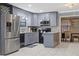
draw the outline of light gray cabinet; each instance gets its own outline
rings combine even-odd
[[[45,33],[43,34],[44,38],[44,46],[50,48],[52,48],[58,45],[59,43],[59,33],[53,33],[49,32],[51,33]]]
[[[54,38],[53,34],[49,33],[45,33],[44,36],[44,46],[50,48],[54,47]]]
[[[58,20],[58,13],[56,12],[51,12],[49,15],[50,22],[50,26],[57,26]]]
[[[29,35],[27,34],[25,34],[24,38],[25,36],[24,41],[24,45],[28,45],[30,43],[28,39],[29,39]]]
[[[26,45],[35,43],[39,41],[38,33],[36,32],[32,32],[30,33],[25,33],[25,37],[24,41],[25,39],[24,45]]]
[[[29,34],[28,37],[28,42],[29,40],[28,44],[32,44],[33,40],[32,42],[33,38],[32,40],[32,34]]]
[[[31,26],[31,24],[32,14],[30,13],[28,13],[26,21],[26,26]]]
[[[33,13],[32,15],[31,24],[33,26],[39,26],[38,21],[38,14],[37,13]]]
[[[50,22],[50,26],[57,26],[58,22],[58,12],[49,12],[47,13],[39,13],[38,16],[38,23],[40,26],[40,22],[44,20],[49,20]]]
[[[58,23],[58,12],[52,12],[40,13],[33,13],[26,11],[23,10],[15,7],[13,7],[13,14],[17,15],[21,17],[21,19],[26,19],[26,26],[40,26],[40,22],[44,20],[50,20],[50,26],[56,26]]]
[[[37,32],[34,34],[33,35],[34,42],[39,42],[39,33]]]
[[[39,13],[38,16],[38,23],[40,27],[40,22],[45,20],[49,20],[49,13]]]
[[[33,40],[32,34],[31,33],[27,33],[26,35],[25,33],[25,45],[32,44],[34,43]]]
[[[26,26],[31,26],[32,13],[21,9],[16,7],[13,7],[13,14],[16,15],[20,16],[20,20],[25,19],[26,19]]]
[[[40,13],[38,16],[40,20],[41,21],[45,20],[49,20],[49,13]]]

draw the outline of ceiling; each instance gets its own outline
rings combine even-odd
[[[64,6],[66,3],[10,3],[10,4],[23,9],[29,11],[36,13],[46,12],[55,11],[63,12],[67,11],[71,11],[72,9],[72,11],[77,10],[79,10],[79,3],[75,4],[77,5],[75,6],[72,8],[71,8]]]

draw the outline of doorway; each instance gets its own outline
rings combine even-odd
[[[69,17],[61,17],[61,42],[79,42],[79,16],[71,16]]]

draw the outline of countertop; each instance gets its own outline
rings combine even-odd
[[[31,33],[39,33],[37,32],[27,32],[24,34]]]
[[[44,33],[42,34],[49,34],[60,33],[58,32],[46,32]]]
[[[26,32],[24,33],[19,33],[22,34],[27,34],[30,33],[28,34],[33,33],[39,33],[37,32]]]

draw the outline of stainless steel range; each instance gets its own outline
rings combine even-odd
[[[20,32],[19,29],[20,25],[19,27],[19,21],[20,17],[12,14],[6,14],[8,15],[2,14],[1,13],[0,22],[0,54],[4,55],[7,54],[11,53],[15,51],[19,50],[20,46],[20,42],[19,33]]]

